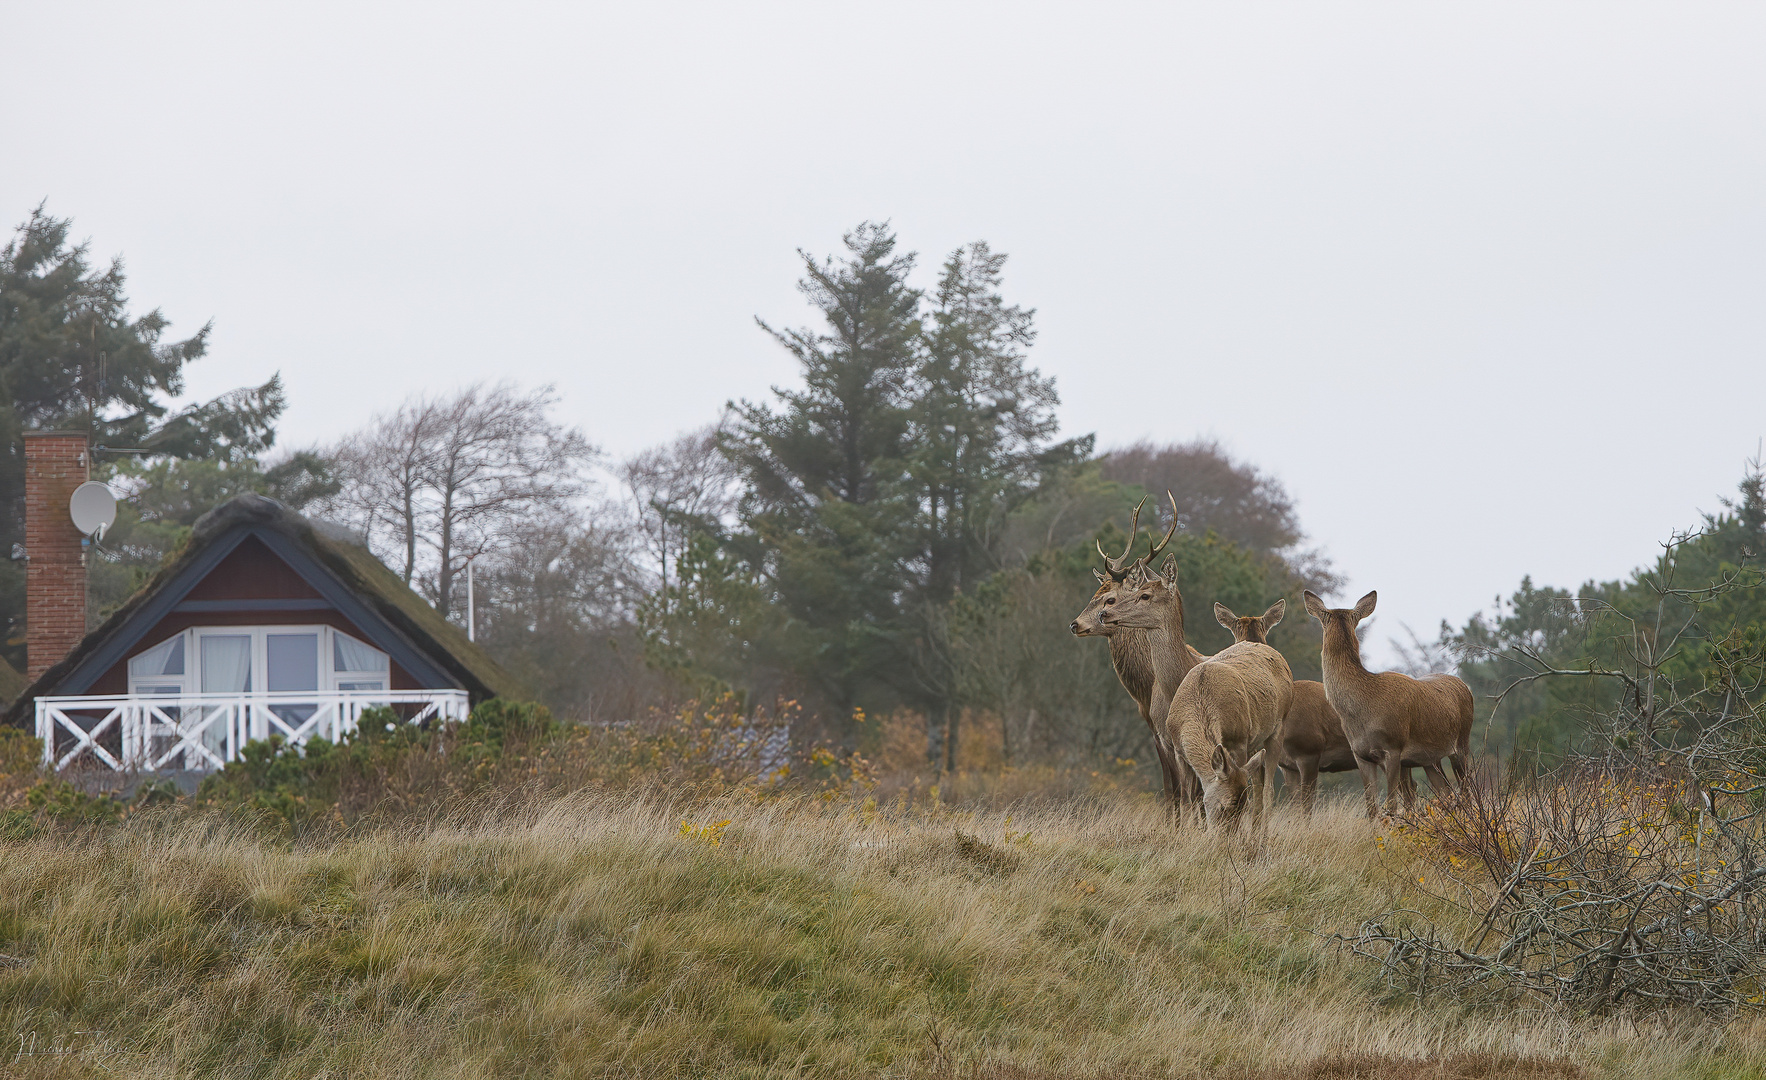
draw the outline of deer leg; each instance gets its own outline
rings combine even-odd
[[[1462,787],[1466,784],[1469,752],[1463,751],[1455,751],[1448,759],[1453,771],[1453,777],[1456,789]]]
[[[1422,765],[1422,767],[1429,780],[1431,788],[1431,797],[1437,797],[1452,792],[1451,788],[1439,762],[1434,762]]]
[[[1378,779],[1375,771],[1376,763],[1357,755],[1355,762],[1363,783],[1368,820],[1375,820],[1378,816],[1377,798],[1378,794]]]
[[[1260,812],[1260,826],[1266,830],[1272,816],[1275,793],[1275,779],[1279,769],[1273,747],[1266,744],[1261,772],[1262,776],[1261,785],[1263,789]]]
[[[1304,816],[1310,817],[1313,811],[1319,775],[1317,756],[1307,756],[1298,761],[1300,780],[1298,795]]]
[[[1156,756],[1159,763],[1164,796],[1175,814],[1181,814],[1181,800],[1179,784],[1173,760],[1172,750],[1163,738],[1155,731],[1153,740]]]
[[[1262,812],[1266,815],[1272,811],[1275,797],[1275,779],[1279,770],[1273,746],[1265,745],[1261,771],[1262,777]]]
[[[1386,782],[1386,808],[1388,813],[1393,812],[1395,803],[1401,800],[1404,808],[1408,809],[1413,803],[1415,798],[1414,783],[1409,770],[1402,761],[1402,756],[1395,752],[1389,752],[1385,760]]]
[[[1163,793],[1168,802],[1175,808],[1178,804],[1178,793],[1170,760],[1171,752],[1165,739],[1147,711],[1143,708],[1142,715],[1148,727],[1160,768]]]
[[[1187,821],[1193,821],[1202,826],[1206,825],[1202,796],[1201,782],[1186,759],[1180,755],[1176,757],[1175,764],[1178,777],[1183,819]]]
[[[1176,807],[1178,796],[1175,781],[1165,749],[1162,745],[1155,744],[1156,756],[1158,760],[1161,779],[1163,797],[1172,807]]]
[[[1296,789],[1300,782],[1300,773],[1296,767],[1283,764],[1280,768],[1283,790]]]

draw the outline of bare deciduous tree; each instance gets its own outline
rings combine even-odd
[[[1262,551],[1279,551],[1293,546],[1303,538],[1292,498],[1280,482],[1248,464],[1234,461],[1216,440],[1198,439],[1186,444],[1157,446],[1145,441],[1105,453],[1099,459],[1105,479],[1139,485],[1150,492],[1172,492],[1181,529],[1199,534],[1210,529],[1243,546]]]
[[[579,719],[641,712],[641,700],[665,696],[659,675],[646,669],[631,614],[644,591],[630,556],[632,529],[618,507],[603,504],[541,513],[476,574],[478,641],[564,718]]]
[[[452,611],[457,582],[470,560],[509,549],[539,514],[571,506],[591,488],[584,470],[599,454],[578,429],[555,422],[549,415],[559,399],[550,384],[525,393],[508,383],[473,385],[451,397],[416,397],[343,443],[336,454],[342,489],[327,509],[363,529],[377,548],[396,551],[404,579],[424,591],[444,617]]]
[[[1057,574],[1010,571],[989,587],[1002,591],[997,601],[986,603],[958,602],[951,627],[953,676],[961,700],[1001,717],[1005,759],[1013,763],[1052,758],[1089,757],[1154,759],[1149,731],[1119,687],[1106,650],[1075,648],[1064,621],[1088,596],[1084,581],[1071,580]]]
[[[737,472],[719,448],[720,425],[708,425],[627,459],[617,471],[631,501],[637,541],[654,570],[657,597],[666,604],[673,571],[696,529],[720,522],[733,512],[740,494]]]
[[[1216,440],[1199,438],[1185,444],[1159,445],[1144,441],[1104,453],[1097,459],[1103,479],[1138,486],[1153,494],[1169,492],[1174,499],[1181,531],[1200,535],[1210,530],[1248,550],[1280,555],[1297,577],[1320,594],[1329,594],[1342,584],[1323,552],[1300,547],[1305,539],[1292,496],[1278,479],[1245,462],[1235,460]]]
[[[378,417],[370,427],[345,439],[332,454],[342,488],[324,507],[325,512],[353,523],[374,541],[396,540],[401,577],[410,586],[418,569],[419,502],[428,473],[434,415],[424,402],[416,399],[388,417]],[[390,543],[375,546],[391,547]]]

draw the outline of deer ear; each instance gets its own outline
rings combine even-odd
[[[1214,613],[1218,623],[1230,631],[1237,631],[1237,616],[1228,608],[1224,605],[1216,602],[1213,607]]]
[[[1370,591],[1358,601],[1354,609],[1357,619],[1365,619],[1374,612],[1377,601],[1377,591]]]
[[[1095,577],[1100,584],[1107,584],[1110,580],[1107,574],[1100,570],[1093,568],[1093,572]]]
[[[1262,770],[1267,750],[1267,748],[1259,751],[1248,759],[1245,765],[1246,772],[1254,774]]]
[[[1159,574],[1167,589],[1175,589],[1177,584],[1178,568],[1175,552],[1167,555],[1161,566]]]
[[[1223,745],[1216,744],[1211,759],[1211,767],[1217,778],[1224,779],[1226,774],[1228,761]]]
[[[1263,629],[1266,634],[1282,621],[1285,614],[1285,599],[1280,599],[1270,606],[1262,617]]]
[[[1308,613],[1317,620],[1323,622],[1326,609],[1322,600],[1311,590],[1303,590],[1303,603]]]

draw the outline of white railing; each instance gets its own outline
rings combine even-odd
[[[335,742],[355,729],[364,709],[392,706],[404,722],[417,723],[431,719],[464,721],[469,713],[468,694],[462,690],[419,690],[221,694],[64,696],[35,699],[37,736],[43,741],[44,764],[58,770],[84,753],[115,771],[150,772],[170,768],[210,770],[237,759],[246,742],[279,736],[289,743],[302,744],[315,735]]]

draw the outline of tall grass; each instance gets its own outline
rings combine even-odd
[[[601,1076],[1386,1076],[1412,1058],[1471,1063],[1417,1075],[1502,1075],[1501,1062],[1531,1061],[1529,1075],[1756,1075],[1766,1064],[1765,1028],[1585,1021],[1457,1011],[1382,999],[1373,973],[1326,946],[1315,932],[1353,928],[1368,912],[1431,902],[1409,863],[1348,805],[1328,805],[1310,822],[1279,812],[1265,842],[1174,833],[1150,799],[1084,798],[964,814],[944,807],[744,797],[675,802],[651,796],[579,796],[516,810],[297,841],[219,816],[147,811],[111,828],[55,828],[0,851],[0,1029],[11,1034],[0,1068],[18,1076],[434,1077]]]

